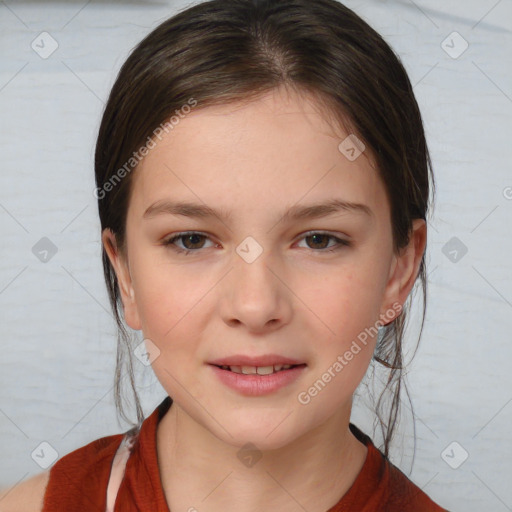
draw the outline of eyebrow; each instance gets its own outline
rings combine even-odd
[[[293,206],[283,213],[280,218],[285,222],[321,218],[340,212],[347,212],[357,214],[362,214],[374,219],[374,213],[367,205],[338,199],[333,199],[326,202],[307,205],[297,205]],[[152,218],[158,215],[165,214],[195,218],[204,218],[215,217],[226,220],[232,217],[231,212],[216,210],[204,204],[199,204],[190,202],[180,201],[161,200],[154,203],[146,209],[143,215],[145,219]]]

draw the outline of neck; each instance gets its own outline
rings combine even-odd
[[[245,466],[239,458],[240,447],[229,445],[219,439],[192,418],[174,402],[158,425],[157,434],[157,448],[161,479],[165,496],[170,510],[210,512],[223,511],[236,508],[238,512],[251,512],[274,509],[287,512],[324,512],[336,504],[348,490],[361,470],[366,458],[367,448],[353,436],[349,428],[351,404],[345,409],[338,412],[327,421],[305,435],[278,449],[257,453],[258,462],[247,460]]]

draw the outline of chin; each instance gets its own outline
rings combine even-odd
[[[294,414],[284,413],[285,409],[274,409],[265,411],[256,409],[249,411],[245,411],[238,409],[231,409],[230,413],[217,417],[218,422],[225,427],[229,434],[217,424],[211,425],[214,429],[215,435],[228,444],[241,448],[250,443],[254,445],[261,451],[275,450],[284,447],[305,433],[296,429],[293,419]]]

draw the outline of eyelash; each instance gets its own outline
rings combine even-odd
[[[311,249],[309,250],[316,252],[331,253],[339,250],[345,247],[349,247],[353,244],[346,240],[341,239],[329,233],[318,231],[310,231],[312,232],[305,233],[300,240],[307,238],[314,235],[324,235],[334,240],[337,244],[333,247],[328,249],[318,249],[320,250]],[[171,238],[164,241],[163,245],[170,248],[174,251],[181,254],[188,255],[188,254],[201,251],[199,249],[193,250],[181,249],[175,245],[175,241],[186,236],[197,235],[209,238],[208,236],[202,233],[194,231],[184,232],[176,234]]]

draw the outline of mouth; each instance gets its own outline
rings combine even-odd
[[[216,377],[221,383],[242,395],[254,397],[268,395],[290,386],[300,378],[306,370],[307,364],[287,359],[281,358],[281,361],[276,361],[277,358],[262,358],[258,361],[238,357],[234,357],[229,360],[219,360],[208,364]]]
[[[263,376],[288,371],[298,367],[305,367],[307,364],[279,364],[263,366],[249,366],[227,365],[218,365],[214,364],[213,366],[215,366],[223,370],[239,374],[248,375],[258,375]]]

